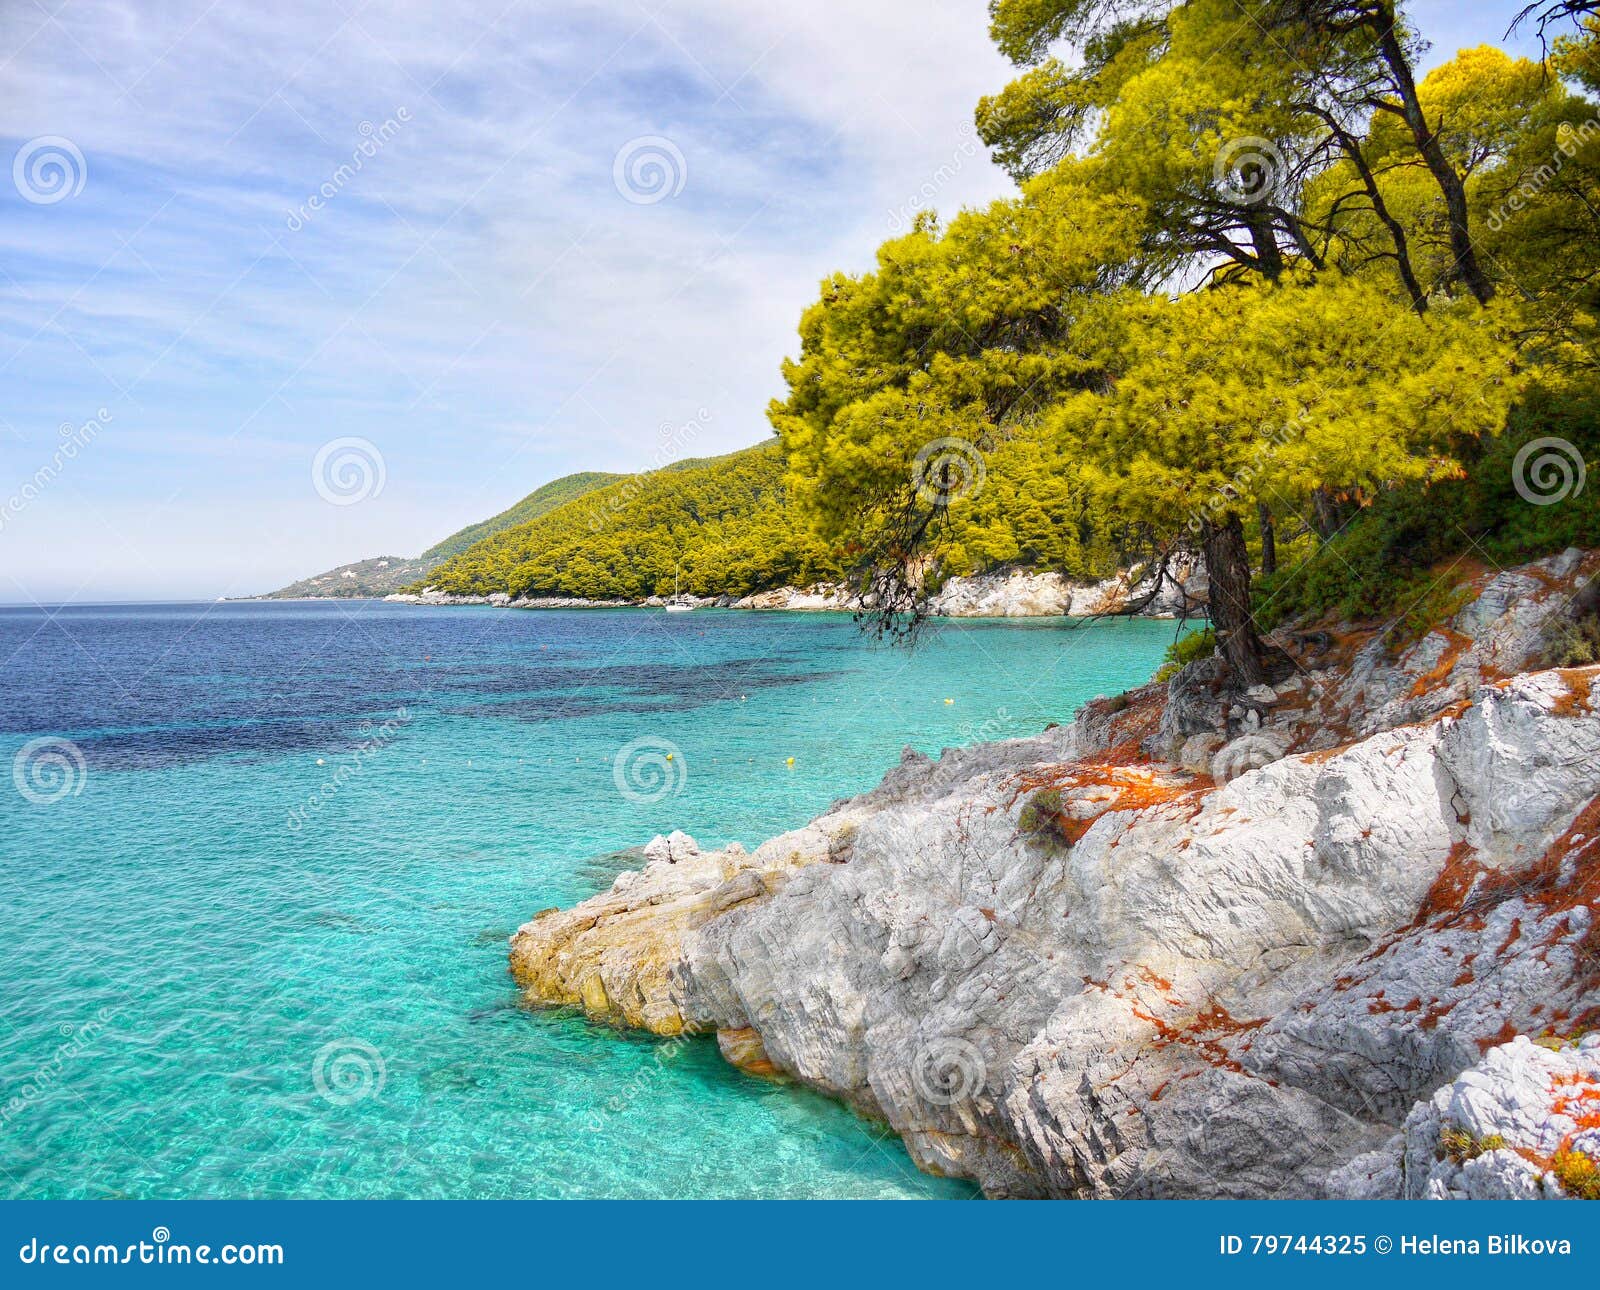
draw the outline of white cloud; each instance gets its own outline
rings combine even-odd
[[[25,479],[52,445],[58,424],[111,405],[117,418],[62,486],[0,534],[27,595],[65,595],[74,569],[89,570],[89,595],[260,590],[368,553],[410,554],[566,470],[647,465],[660,424],[712,413],[696,451],[724,451],[758,440],[798,318],[826,272],[862,268],[926,184],[945,213],[1010,189],[971,140],[972,106],[1010,74],[988,42],[983,0],[823,0],[787,7],[728,0],[418,3],[401,0],[281,0],[271,5],[75,0],[52,19],[33,6],[7,7],[0,24],[11,148],[37,134],[73,138],[89,162],[84,194],[46,209],[8,200],[0,231],[0,380],[23,391],[0,422],[0,472]],[[381,501],[341,509],[317,504],[307,472],[317,446],[338,434],[365,435],[384,449],[391,481]],[[653,205],[631,205],[613,189],[612,159],[623,142],[645,133],[670,137],[689,167],[682,195]],[[394,119],[403,106],[410,118],[295,232],[288,220],[363,142],[362,124]]]

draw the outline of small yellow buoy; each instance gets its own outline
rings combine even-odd
[[[787,758],[786,763],[787,766],[792,767],[795,763],[795,758],[791,756]]]
[[[666,758],[669,762],[673,760],[673,754],[669,752],[666,754]]]
[[[945,698],[943,702],[947,705],[951,705],[955,702],[953,698]]]

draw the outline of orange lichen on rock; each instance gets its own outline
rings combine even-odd
[[[1441,626],[1433,628],[1434,632],[1446,639],[1446,647],[1439,660],[1430,670],[1417,678],[1410,693],[1412,699],[1421,698],[1444,684],[1452,673],[1462,653],[1473,645],[1473,639],[1450,628]]]
[[[1452,1011],[1457,1001],[1442,1004],[1437,1000],[1430,1004],[1419,1020],[1417,1025],[1420,1029],[1430,1031],[1436,1029],[1440,1021]]]
[[[1592,692],[1593,683],[1600,666],[1590,666],[1582,668],[1568,668],[1558,669],[1557,674],[1566,685],[1567,693],[1555,703],[1551,710],[1555,716],[1575,716],[1585,712],[1593,711]]]
[[[1478,1038],[1476,1043],[1480,1053],[1487,1053],[1490,1049],[1509,1042],[1517,1037],[1519,1031],[1513,1022],[1508,1018],[1495,1034]]]
[[[1154,1046],[1157,1050],[1179,1044],[1214,1067],[1245,1075],[1251,1074],[1229,1053],[1224,1041],[1256,1029],[1265,1024],[1266,1018],[1239,1020],[1232,1017],[1225,1008],[1213,1001],[1184,1023],[1176,1025],[1141,1009],[1137,1004],[1130,1005],[1133,1015],[1151,1025],[1157,1036]]]
[[[1487,902],[1518,896],[1547,915],[1587,906],[1594,913],[1600,913],[1600,795],[1595,796],[1581,809],[1567,829],[1535,864],[1516,872],[1485,871],[1477,898]],[[1590,936],[1600,919],[1591,917]]]
[[[1458,840],[1452,847],[1443,865],[1424,897],[1412,926],[1419,927],[1442,915],[1457,913],[1462,910],[1468,897],[1487,871],[1465,840]]]
[[[1110,765],[1096,760],[1038,768],[1021,773],[1012,780],[1011,805],[1026,795],[1032,797],[1026,809],[1046,817],[1051,830],[1070,845],[1075,845],[1102,815],[1114,811],[1137,811],[1181,801],[1191,801],[1198,813],[1200,797],[1211,788],[1210,781],[1162,766]]]
[[[1554,1076],[1551,1088],[1553,1098],[1552,1109],[1554,1113],[1571,1117],[1577,1124],[1579,1131],[1600,1127],[1600,1082],[1581,1072]]]

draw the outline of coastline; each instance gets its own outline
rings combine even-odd
[[[1600,990],[1591,952],[1600,918],[1600,805],[1592,770],[1600,751],[1599,666],[1553,667],[1544,657],[1546,633],[1600,571],[1600,552],[1570,551],[1528,567],[1475,577],[1467,603],[1393,654],[1382,624],[1332,624],[1331,645],[1309,642],[1277,685],[1233,693],[1206,658],[1170,679],[1085,705],[1071,724],[1028,738],[905,756],[878,786],[755,848],[704,849],[681,831],[647,844],[644,865],[573,908],[541,910],[511,938],[511,970],[527,1001],[662,1035],[715,1034],[724,1058],[751,1074],[788,1076],[892,1125],[923,1170],[976,1179],[992,1197],[1562,1197],[1564,1157],[1600,1150],[1600,1137],[1551,1088],[1600,1084]]]
[[[1087,617],[1125,613],[1159,619],[1193,617],[1204,611],[1205,577],[1195,566],[1187,565],[1176,571],[1174,585],[1164,586],[1141,609],[1127,609],[1137,584],[1137,571],[1129,570],[1096,582],[1075,581],[1055,572],[1014,569],[951,578],[930,598],[929,611],[933,616],[978,618]],[[858,613],[866,606],[845,587],[838,584],[818,583],[804,588],[784,587],[736,597],[729,595],[701,597],[685,594],[682,599],[697,608],[720,608],[747,611]],[[480,606],[511,609],[661,608],[668,602],[663,595],[633,600],[572,597],[513,597],[506,593],[461,596],[428,588],[420,593],[394,593],[382,598],[387,602],[423,606]]]

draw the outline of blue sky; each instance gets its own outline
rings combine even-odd
[[[489,1],[322,0],[245,5],[192,0],[11,0],[0,8],[0,150],[14,167],[0,189],[0,603],[245,596],[369,554],[413,555],[453,529],[496,512],[547,479],[578,469],[644,470],[672,456],[730,451],[761,439],[799,315],[828,271],[863,268],[937,173],[933,204],[947,213],[1010,191],[971,136],[972,105],[1009,73],[987,41],[983,0],[830,0],[774,7],[735,0]],[[1516,4],[1412,4],[1436,58],[1502,34]],[[376,447],[357,504],[330,504],[312,469],[324,444],[354,437]],[[49,481],[19,493],[45,466]]]

